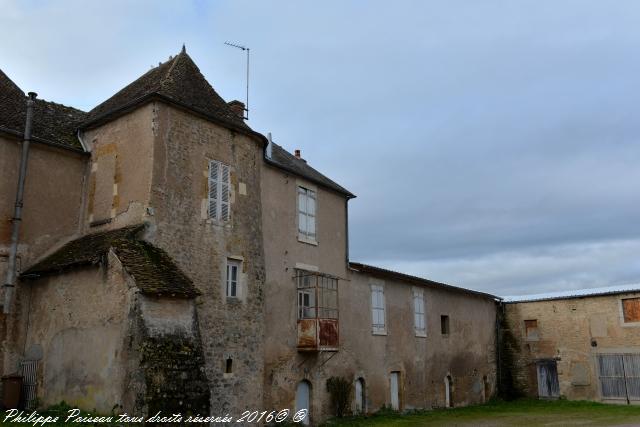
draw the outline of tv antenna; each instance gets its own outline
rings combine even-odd
[[[250,53],[250,48],[234,43],[233,43],[227,41],[223,43],[228,46],[240,49],[246,52],[246,100],[245,107],[246,115],[245,119],[248,120],[249,118],[249,75]]]

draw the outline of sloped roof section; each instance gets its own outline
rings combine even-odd
[[[86,113],[74,108],[36,98],[34,113],[32,136],[33,140],[72,149],[82,152],[82,147],[76,136],[76,128],[86,117]],[[24,93],[5,73],[0,70],[0,130],[10,133],[22,138],[26,119],[26,104],[27,98]]]
[[[351,199],[357,197],[346,189],[308,165],[306,161],[297,158],[279,145],[272,143],[272,149],[271,158],[265,157],[266,162],[274,166],[299,176],[317,184],[328,188],[344,195]]]
[[[26,279],[37,276],[60,273],[71,268],[86,265],[95,265],[101,262],[110,249],[113,249],[126,270],[133,278],[136,285],[143,294],[174,297],[191,298],[200,294],[191,281],[179,268],[165,251],[145,241],[137,239],[136,235],[144,229],[144,225],[138,225],[109,231],[87,235],[72,241],[68,243],[21,274],[21,278]]]
[[[105,101],[91,110],[82,127],[90,127],[108,120],[146,101],[155,96],[193,110],[215,120],[239,129],[251,130],[244,122],[215,91],[202,74],[197,66],[184,49],[178,55],[150,70]]]
[[[353,262],[349,262],[349,267],[352,269],[362,273],[366,273],[380,277],[384,277],[402,281],[412,284],[425,286],[438,289],[478,296],[493,300],[500,300],[500,298],[494,295],[482,292],[446,284],[415,276],[410,275],[382,268],[360,263]]]
[[[515,296],[507,296],[503,299],[505,303],[512,303],[531,302],[581,298],[590,297],[613,295],[629,293],[640,292],[640,283],[633,284],[629,284],[613,286],[592,288],[561,291],[527,295]]]

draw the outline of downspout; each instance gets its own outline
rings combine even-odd
[[[346,198],[345,205],[345,240],[346,266],[347,272],[349,269],[349,225],[348,210],[348,206],[349,198]]]
[[[34,92],[28,92],[27,109],[24,139],[22,145],[20,165],[14,215],[12,222],[11,245],[9,254],[8,267],[4,284],[4,296],[3,313],[8,315],[11,311],[11,306],[16,278],[16,263],[20,226],[22,219],[22,213],[24,190],[32,128],[33,114],[33,108],[37,94]]]

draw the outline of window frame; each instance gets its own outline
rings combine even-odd
[[[231,172],[231,167],[223,162],[217,160],[209,159],[207,175],[208,183],[207,208],[207,218],[221,223],[228,223],[231,219],[231,201],[232,195]]]
[[[622,327],[640,327],[640,321],[625,321],[624,302],[626,300],[640,300],[640,295],[630,296],[620,297],[618,305],[619,305],[619,313],[620,323]]]
[[[228,258],[226,263],[225,276],[225,294],[226,298],[240,299],[240,277],[242,266],[242,261],[237,259]],[[233,271],[233,267],[236,269],[236,273],[235,280],[230,280],[230,271]],[[232,285],[234,286],[233,290],[235,291],[231,296],[230,287]]]
[[[371,315],[372,335],[387,335],[386,308],[386,301],[384,291],[384,285],[377,283],[370,284],[371,295],[370,299]],[[374,306],[374,295],[378,294],[381,295],[381,306]],[[381,318],[375,314],[380,312],[382,315],[381,320],[382,318],[383,323],[376,323],[376,317]]]
[[[426,307],[426,302],[424,297],[424,293],[423,289],[413,288],[412,291],[412,298],[414,318],[414,332],[416,337],[426,337],[427,335]],[[418,320],[421,319],[421,322]]]
[[[296,183],[296,209],[297,215],[296,220],[298,240],[302,242],[317,245],[317,229],[318,193],[316,188],[303,183]],[[309,222],[309,218],[313,218],[313,231],[310,230]],[[313,200],[313,204],[311,210],[309,207],[309,200]],[[304,206],[302,206],[301,200],[304,200]]]

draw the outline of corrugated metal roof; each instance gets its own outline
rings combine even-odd
[[[609,295],[633,292],[640,292],[640,283],[634,283],[636,284],[631,284],[583,289],[572,290],[535,294],[516,296],[507,296],[503,298],[503,302],[507,303],[526,302],[566,299],[579,298],[594,296]]]

